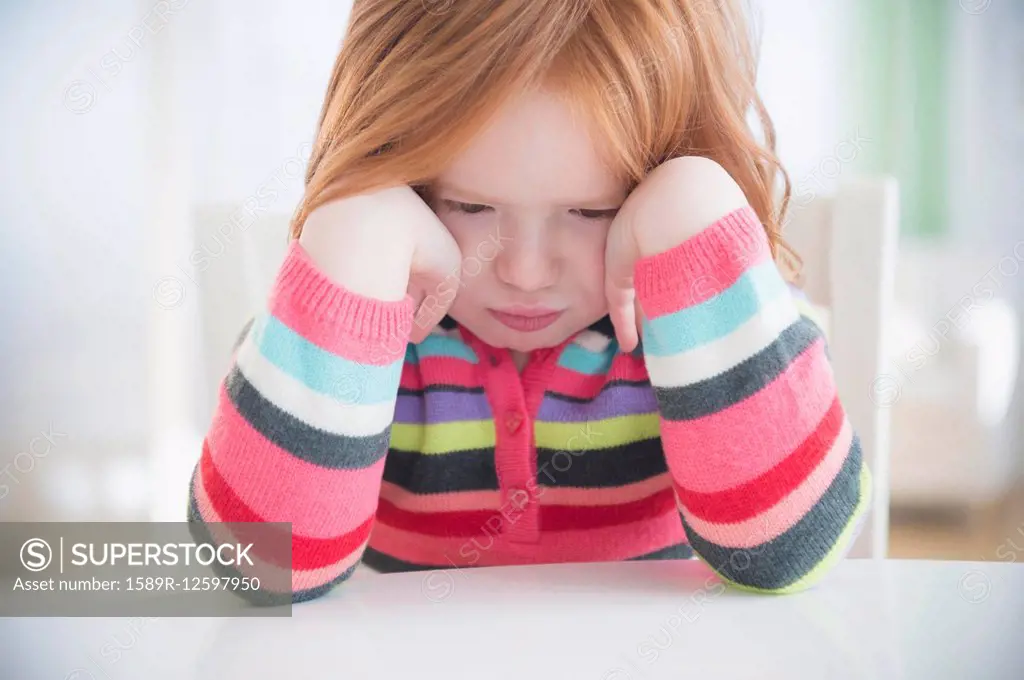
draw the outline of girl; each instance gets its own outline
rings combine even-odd
[[[741,12],[730,0],[358,0],[327,91],[291,243],[266,307],[243,331],[191,484],[189,517],[194,533],[205,537],[211,522],[291,522],[290,598],[313,599],[346,580],[360,563],[378,571],[573,561],[703,558],[725,581],[760,592],[804,589],[846,553],[870,499],[870,476],[834,385],[823,335],[798,306],[775,264],[789,187],[775,156],[772,125],[754,89],[755,67]],[[761,142],[746,125],[751,108],[760,120]]]

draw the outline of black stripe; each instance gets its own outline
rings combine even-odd
[[[451,564],[436,566],[413,563],[401,560],[376,550],[368,546],[363,556],[362,561],[365,565],[383,573],[393,573],[427,571],[447,568],[451,568]]]
[[[691,546],[686,543],[679,543],[659,550],[631,558],[630,561],[654,560],[687,560],[694,558],[694,552]]]
[[[840,471],[823,496],[808,513],[786,532],[767,542],[751,548],[729,548],[716,545],[699,536],[683,519],[683,526],[695,551],[718,573],[736,583],[768,590],[781,589],[799,580],[817,565],[832,549],[848,522],[860,498],[860,474],[862,466],[862,456],[859,440],[855,435],[848,455]]]
[[[657,437],[620,446],[603,449],[588,449],[578,452],[566,452],[559,449],[537,448],[538,467],[537,480],[539,485],[551,487],[612,487],[642,481],[666,472],[667,468],[661,440]]]
[[[493,448],[453,452],[435,455],[392,449],[387,454],[383,476],[384,481],[395,484],[411,492],[423,494],[478,490],[495,490],[499,488],[494,459],[495,455]]]
[[[668,388],[654,387],[662,415],[668,420],[692,420],[725,410],[762,390],[784,372],[799,354],[806,350],[821,335],[816,326],[802,318],[788,327],[769,346],[723,373],[691,385]]]
[[[264,437],[301,460],[323,467],[335,469],[363,469],[377,462],[385,454],[390,436],[390,425],[380,434],[363,437],[353,437],[327,432],[311,426],[270,402],[248,381],[236,365],[227,377],[226,389],[230,399],[243,418]]]
[[[632,380],[614,379],[606,382],[594,396],[586,398],[568,395],[553,391],[545,391],[545,397],[549,397],[567,402],[579,404],[584,404],[589,403],[595,400],[606,391],[614,387],[620,386],[635,387],[651,387],[650,380],[630,381]]]
[[[595,331],[611,339],[615,339],[615,330],[609,314],[596,321],[587,328],[587,330]]]
[[[469,387],[457,385],[439,384],[431,384],[420,390],[399,387],[398,392],[398,396],[408,396],[421,397],[425,394],[438,393],[458,393],[483,394],[484,390],[482,386],[476,387]]]

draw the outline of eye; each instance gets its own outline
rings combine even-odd
[[[445,199],[443,202],[448,208],[454,211],[469,214],[478,214],[492,209],[491,207],[483,204],[467,203]]]
[[[584,219],[591,220],[598,220],[612,218],[617,214],[618,210],[616,207],[612,209],[603,209],[599,210],[591,209],[573,209],[570,212]]]

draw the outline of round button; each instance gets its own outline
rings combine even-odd
[[[495,367],[499,365],[500,361],[498,357],[492,354],[489,358],[489,362],[492,367]]]
[[[505,417],[505,424],[507,431],[511,434],[516,433],[521,427],[523,420],[522,415],[516,411],[509,411]]]

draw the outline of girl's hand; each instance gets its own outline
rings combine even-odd
[[[729,174],[716,162],[703,157],[685,156],[667,161],[653,170],[629,195],[613,221],[607,238],[605,264],[606,280],[605,285],[609,311],[621,351],[629,352],[636,348],[640,340],[641,314],[633,285],[634,268],[637,260],[670,250],[729,213],[748,204],[744,194]]]
[[[403,185],[326,203],[312,212],[304,224],[299,241],[320,269],[330,278],[352,292],[384,301],[399,301],[411,294],[417,307],[410,342],[421,342],[446,313],[454,300],[454,294],[448,299],[433,295],[429,306],[420,307],[425,297],[438,288],[445,278],[459,272],[461,253],[455,240],[429,207],[411,187]]]

